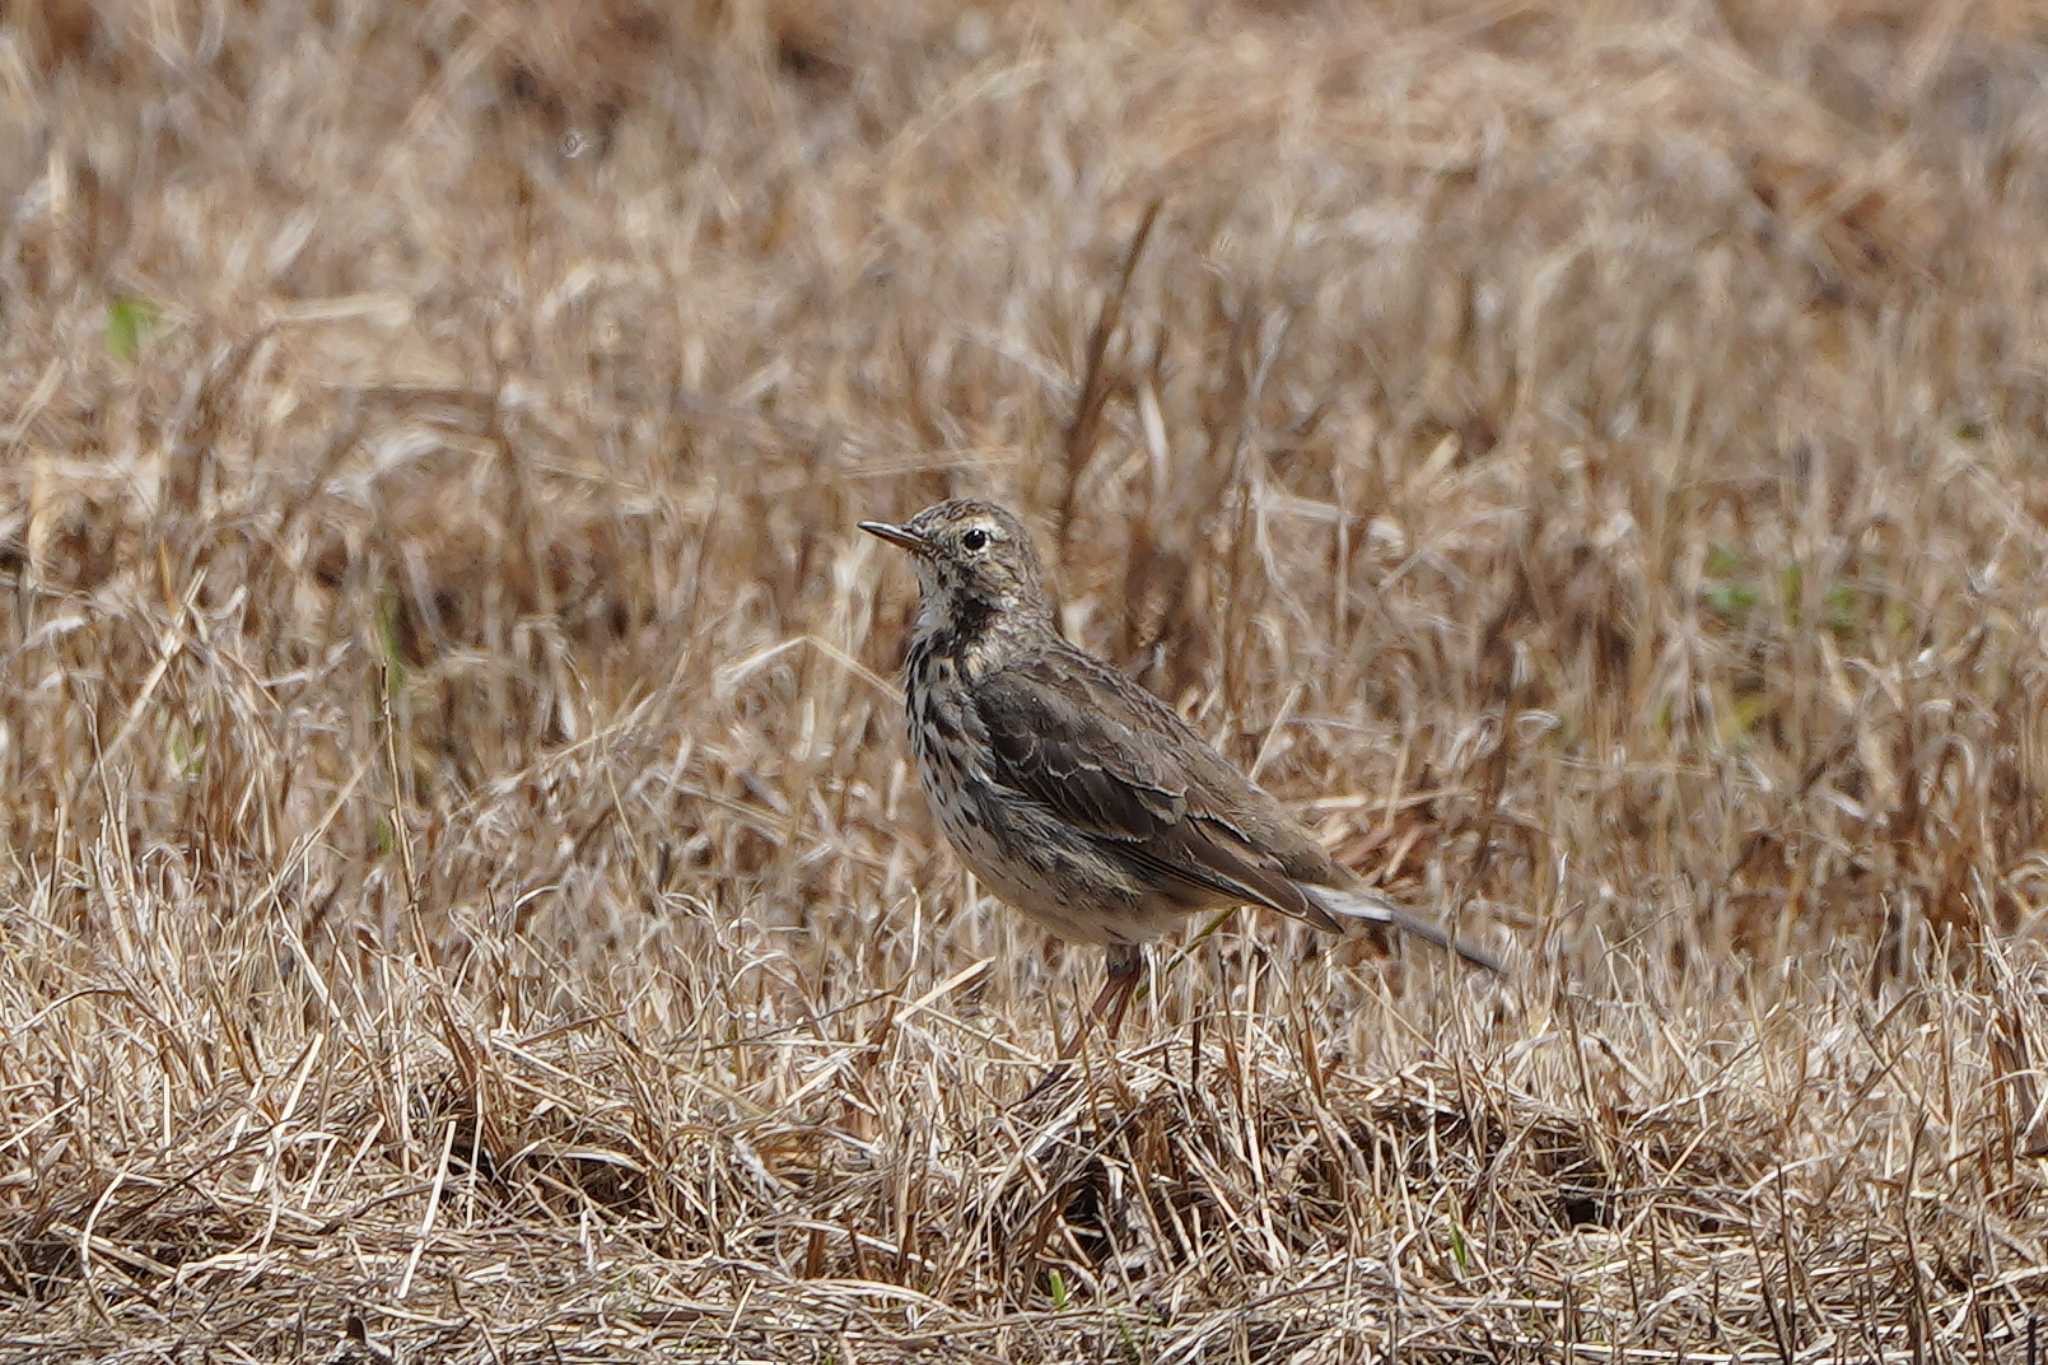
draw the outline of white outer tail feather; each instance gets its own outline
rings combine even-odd
[[[1495,973],[1502,972],[1502,963],[1496,955],[1457,940],[1442,926],[1409,910],[1377,892],[1360,888],[1339,889],[1321,886],[1303,887],[1317,903],[1340,921],[1347,919],[1391,926],[1452,952],[1469,963]]]

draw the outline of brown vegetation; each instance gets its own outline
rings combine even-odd
[[[10,1359],[619,1360],[2030,1359],[2048,1284],[2047,812],[2048,338],[2048,21],[2019,0],[1734,2],[929,4],[50,0],[0,14],[0,1270],[0,1356]],[[892,675],[914,591],[900,564],[851,526],[958,490],[993,493],[1032,516],[1055,560],[1068,630],[1126,665],[1313,817],[1343,857],[1512,954],[1505,986],[1246,919],[1154,973],[1155,996],[1075,1083],[1024,1098],[1096,965],[969,893],[908,775]]]

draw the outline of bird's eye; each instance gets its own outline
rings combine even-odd
[[[964,549],[970,552],[977,552],[986,547],[990,538],[989,534],[986,530],[979,528],[974,528],[965,532],[961,538],[961,544]]]

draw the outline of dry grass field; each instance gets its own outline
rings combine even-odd
[[[14,0],[0,17],[0,1359],[11,1361],[1914,1361],[2048,1357],[2048,229],[2048,13],[2020,0],[1134,0],[1126,5],[438,0]],[[1498,983],[1420,953],[1241,916],[1154,970],[1121,1041],[1030,1094],[1100,967],[979,896],[941,841],[908,768],[895,674],[916,591],[901,558],[852,527],[958,491],[999,496],[1043,536],[1069,635],[1129,669],[1305,815],[1343,860],[1510,957]]]

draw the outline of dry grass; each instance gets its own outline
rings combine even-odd
[[[1033,5],[594,4],[372,0],[58,0],[0,7],[0,436],[0,1355],[9,1360],[1846,1360],[2035,1359],[2048,1287],[2048,918],[2048,491],[2047,20],[2019,0]],[[1119,1053],[1026,1103],[1054,1033],[1099,967],[969,894],[908,777],[891,674],[912,603],[908,574],[850,524],[967,489],[1027,510],[1055,551],[1070,633],[1127,665],[1310,814],[1345,857],[1512,953],[1504,986],[1262,921],[1233,924],[1155,982]],[[1122,293],[1121,267],[1152,203],[1162,211]]]

